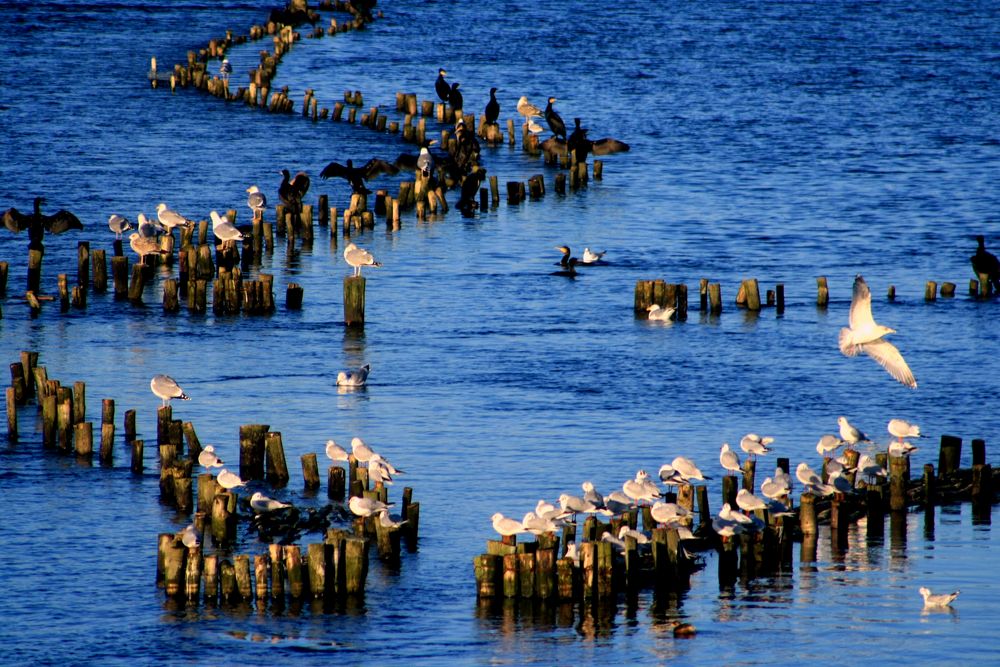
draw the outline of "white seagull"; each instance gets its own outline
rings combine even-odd
[[[751,512],[753,511],[767,509],[768,505],[761,499],[746,489],[739,489],[736,498],[736,503],[739,508],[745,511]]]
[[[723,443],[720,453],[720,463],[725,470],[735,473],[742,471],[738,455],[733,451],[731,449],[728,443]]]
[[[891,456],[908,456],[918,449],[918,448],[908,441],[893,441],[888,448],[888,454]]]
[[[831,434],[824,434],[817,443],[816,450],[821,455],[826,456],[834,451],[843,444],[844,444],[842,440],[836,436]]]
[[[199,454],[198,459],[199,464],[206,468],[221,467],[225,464],[215,453],[213,445],[206,445]]]
[[[112,214],[109,218],[108,224],[111,231],[115,233],[116,239],[121,239],[124,232],[134,229],[130,222],[124,217],[118,214]]]
[[[559,496],[560,507],[565,511],[575,514],[582,513],[593,514],[600,513],[604,515],[612,515],[609,510],[600,508],[578,496],[574,496],[564,493]]]
[[[159,222],[148,219],[141,211],[137,216],[137,222],[138,226],[137,231],[140,236],[146,238],[156,238],[167,231]]]
[[[606,253],[606,251],[594,252],[589,247],[585,247],[582,256],[582,264],[591,264],[600,262]]]
[[[845,416],[838,417],[839,432],[842,440],[847,443],[848,447],[852,447],[860,442],[871,442],[870,438],[863,432],[849,422]]]
[[[755,433],[748,433],[740,440],[740,446],[743,451],[752,456],[761,455],[772,451],[766,447],[773,442],[775,438],[768,436],[761,436]]]
[[[213,229],[213,234],[217,240],[221,242],[230,241],[242,241],[245,237],[243,233],[231,222],[227,218],[223,218],[217,211],[213,210],[210,213]]]
[[[265,195],[259,189],[255,184],[246,189],[247,194],[248,192],[247,204],[253,213],[253,220],[258,220],[266,209],[267,204]]]
[[[338,372],[336,383],[339,387],[358,388],[365,387],[367,378],[370,370],[370,364],[366,364],[354,371],[342,371]]]
[[[245,482],[236,474],[231,472],[224,468],[219,471],[217,478],[217,482],[224,488],[228,490],[238,487],[245,486]]]
[[[678,519],[684,519],[690,516],[690,512],[686,509],[674,503],[658,501],[653,504],[651,511],[651,517],[658,523],[670,523]]]
[[[703,481],[711,479],[711,477],[703,475],[699,468],[690,460],[682,456],[678,456],[672,461],[670,465],[677,473],[683,477],[685,482],[690,484],[691,479]]]
[[[776,500],[788,495],[790,491],[790,487],[788,485],[778,481],[775,481],[769,477],[764,479],[761,485],[761,492],[765,497]]]
[[[806,486],[806,490],[814,495],[821,496],[826,496],[835,492],[835,488],[823,483],[819,475],[808,466],[805,462],[801,462],[796,469],[796,477],[802,484]]]
[[[889,421],[887,427],[890,434],[898,439],[900,443],[906,438],[915,438],[926,437],[921,435],[919,425],[911,423],[902,419],[894,418]]]
[[[167,251],[161,248],[160,244],[156,237],[146,237],[137,232],[133,232],[129,238],[130,244],[130,248],[139,255],[140,260],[147,255],[168,255]]]
[[[357,461],[360,463],[367,463],[377,454],[359,437],[353,437],[351,443],[352,449],[352,453]]]
[[[190,397],[184,393],[184,392],[174,379],[167,375],[159,374],[151,379],[150,386],[153,393],[162,400],[162,404],[165,408],[171,400],[175,398],[183,400],[190,400]]]
[[[652,304],[647,307],[648,314],[646,319],[658,321],[668,321],[672,319],[676,311],[676,309],[672,307],[662,307],[657,304]]]
[[[200,542],[197,530],[193,523],[187,526],[182,530],[177,533],[177,536],[181,541],[184,546],[190,548],[199,546]]]
[[[919,591],[923,598],[925,608],[941,608],[948,607],[958,596],[961,591],[957,590],[951,593],[941,594],[934,594],[926,587],[920,587]]]
[[[542,112],[539,108],[528,101],[527,96],[521,96],[517,104],[516,109],[519,114],[525,117],[525,124],[527,124],[532,117],[542,117]]]
[[[390,515],[388,508],[379,511],[379,522],[382,526],[391,530],[400,528],[403,524],[408,523],[408,519],[401,519],[401,517],[397,515]]]
[[[195,222],[168,208],[167,204],[161,202],[157,207],[157,216],[160,223],[170,232],[175,227],[193,228]]]
[[[270,512],[290,507],[290,504],[272,499],[260,492],[256,492],[252,494],[250,501],[251,508],[258,513],[263,513]]]
[[[505,517],[502,513],[498,512],[491,517],[494,530],[502,536],[507,537],[528,531],[522,522],[514,519]]]
[[[658,500],[661,496],[660,490],[656,485],[649,477],[645,470],[639,470],[634,479],[626,481],[623,485],[622,489],[625,495],[631,499],[637,504],[644,500],[651,502]]]
[[[842,353],[846,356],[852,357],[864,352],[883,367],[894,379],[911,388],[917,388],[917,383],[912,372],[896,347],[883,338],[888,334],[895,333],[896,330],[876,323],[871,312],[871,292],[859,273],[854,280],[852,301],[849,316],[849,327],[842,328],[839,335],[839,346]]]
[[[337,444],[334,440],[331,439],[326,442],[325,448],[325,452],[328,457],[329,458],[334,461],[348,461],[348,454],[346,450]]]
[[[354,276],[358,277],[361,276],[361,270],[363,266],[381,267],[383,265],[376,260],[370,252],[359,247],[351,241],[345,248],[343,254],[344,258],[348,265],[354,268]]]
[[[368,517],[385,510],[394,503],[384,503],[376,499],[357,496],[352,496],[349,501],[349,508],[353,514],[362,517]]]

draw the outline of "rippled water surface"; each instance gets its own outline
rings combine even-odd
[[[506,120],[522,93],[538,104],[552,94],[564,119],[581,116],[592,137],[616,136],[633,150],[605,158],[605,179],[566,196],[554,194],[553,169],[513,147],[483,148],[483,163],[504,182],[544,173],[549,192],[542,201],[420,223],[408,212],[399,231],[377,226],[354,239],[385,263],[367,274],[367,323],[362,336],[342,327],[343,241],[318,228],[313,247],[278,245],[258,269],[274,275],[279,311],[270,317],[165,316],[159,307],[164,272],[146,289],[144,309],[92,294],[86,310],[60,314],[51,302],[32,320],[23,301],[26,238],[0,233],[0,258],[11,266],[0,328],[0,358],[13,362],[21,350],[37,350],[52,379],[87,382],[88,419],[98,419],[101,397],[138,411],[139,436],[154,440],[156,400],[147,389],[150,376],[167,371],[193,396],[173,409],[225,458],[237,460],[239,424],[265,423],[282,433],[293,482],[272,494],[308,507],[324,501],[301,492],[300,456],[359,434],[402,467],[422,507],[420,552],[405,555],[398,574],[373,563],[364,607],[341,611],[172,608],[154,585],[156,536],[190,521],[158,503],[156,463],[148,446],[145,476],[132,477],[122,441],[112,469],[42,453],[33,405],[20,412],[22,442],[0,445],[0,497],[9,509],[0,525],[3,663],[270,664],[293,661],[522,663],[762,663],[995,660],[997,538],[989,523],[974,524],[968,505],[911,513],[873,540],[857,526],[843,555],[821,538],[816,563],[796,563],[786,575],[719,586],[714,555],[680,600],[643,594],[599,622],[572,612],[509,607],[492,614],[477,611],[471,558],[484,550],[493,511],[515,516],[590,479],[606,494],[636,472],[687,454],[717,478],[709,483],[713,506],[719,497],[718,448],[750,431],[775,435],[775,455],[818,465],[814,444],[844,413],[885,446],[889,417],[910,418],[928,434],[912,464],[936,463],[939,434],[960,436],[992,444],[1000,437],[997,304],[966,297],[976,233],[999,247],[1000,11],[994,3],[612,3],[553,1],[541,6],[519,3],[382,2],[383,17],[365,31],[296,43],[276,77],[299,107],[306,87],[327,107],[353,89],[394,119],[397,90],[430,98],[438,66],[462,84],[467,108],[479,112],[496,85]],[[245,221],[245,187],[257,182],[274,203],[282,167],[313,174],[313,191],[343,209],[350,194],[345,184],[316,177],[329,160],[392,158],[412,147],[358,126],[271,115],[186,90],[151,90],[145,77],[151,55],[166,69],[229,28],[239,35],[267,15],[269,3],[0,3],[4,56],[0,61],[0,208],[30,209],[35,194],[80,216],[85,231],[47,239],[42,291],[54,293],[57,273],[75,274],[77,240],[110,251],[109,213],[151,214],[161,200],[195,218],[234,207]],[[836,350],[837,331],[846,323],[852,278],[861,271],[873,290],[875,318],[890,325],[921,386],[908,391],[868,359],[846,359]],[[661,327],[632,318],[634,281],[653,278],[688,284],[692,311],[687,321]],[[785,284],[787,311],[750,315],[731,304],[741,278]],[[550,274],[560,244],[607,250],[609,262],[571,281]],[[953,612],[922,614],[917,587],[963,590]],[[721,282],[726,310],[712,319],[697,312],[699,278]],[[365,363],[373,367],[366,392],[337,394],[335,372]],[[230,50],[237,82],[257,63],[260,41]],[[924,303],[926,280],[957,282],[957,298]],[[696,625],[697,638],[676,641],[664,624],[678,617]],[[289,281],[305,287],[302,311],[283,309]],[[829,278],[830,309],[815,308],[815,277]],[[396,192],[401,176],[375,182]]]

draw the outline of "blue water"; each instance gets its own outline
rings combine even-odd
[[[330,615],[303,610],[173,609],[154,585],[156,535],[190,521],[157,503],[156,461],[147,447],[146,474],[134,479],[122,441],[111,470],[41,452],[33,405],[21,411],[22,442],[0,445],[0,500],[15,510],[0,523],[3,663],[271,664],[291,661],[523,663],[764,663],[995,660],[997,538],[990,525],[973,525],[969,506],[938,508],[930,531],[922,512],[909,513],[904,530],[870,542],[862,525],[841,557],[821,538],[816,564],[796,562],[790,574],[719,587],[712,555],[682,599],[622,601],[610,623],[526,612],[478,613],[470,559],[484,550],[493,511],[517,516],[590,478],[606,494],[634,475],[685,453],[709,473],[713,507],[718,503],[718,448],[750,431],[776,436],[775,455],[818,465],[815,443],[843,413],[885,445],[889,417],[912,419],[928,434],[912,464],[937,463],[938,435],[969,439],[1000,439],[997,307],[966,297],[976,233],[999,245],[1000,8],[992,3],[784,3],[596,4],[559,0],[546,4],[415,2],[379,3],[386,16],[364,31],[298,42],[282,62],[277,79],[299,106],[306,87],[327,107],[355,88],[393,118],[397,90],[430,97],[437,67],[462,84],[467,107],[478,112],[497,85],[505,121],[522,93],[538,104],[551,94],[566,121],[580,115],[592,137],[614,136],[632,145],[630,153],[606,157],[604,180],[564,196],[554,194],[553,171],[514,147],[485,148],[482,162],[502,183],[544,173],[549,192],[543,200],[420,223],[408,212],[398,232],[377,227],[354,238],[385,264],[368,275],[366,331],[357,337],[342,328],[343,241],[318,228],[312,248],[277,245],[258,270],[274,274],[279,311],[266,318],[161,314],[161,273],[146,292],[144,310],[92,293],[86,310],[60,314],[51,302],[34,321],[22,301],[27,239],[0,232],[0,259],[10,263],[9,297],[1,303],[0,360],[36,349],[53,379],[86,381],[90,420],[105,396],[138,411],[140,438],[154,439],[156,400],[147,387],[153,373],[168,372],[193,396],[173,409],[226,459],[237,460],[239,424],[266,423],[282,434],[293,481],[273,495],[309,507],[323,502],[302,492],[299,456],[358,434],[398,465],[422,506],[420,548],[394,574],[373,563],[364,608]],[[186,90],[151,90],[145,77],[151,55],[166,69],[229,28],[238,34],[265,17],[270,3],[0,3],[4,55],[0,60],[0,208],[29,209],[36,194],[79,215],[87,230],[47,239],[42,290],[54,294],[57,273],[75,274],[77,240],[110,251],[109,214],[152,214],[160,200],[197,219],[233,207],[246,221],[245,188],[255,182],[276,202],[281,167],[313,174],[313,190],[343,210],[347,185],[315,177],[328,161],[395,156],[413,147],[358,126],[263,113]],[[898,330],[893,339],[913,368],[920,388],[908,391],[869,359],[846,359],[835,347],[858,271],[873,289],[875,317]],[[691,311],[688,321],[660,327],[631,316],[634,281],[653,277],[688,284]],[[785,284],[787,311],[747,314],[731,304],[741,278]],[[559,244],[608,250],[609,263],[572,281],[550,275]],[[697,313],[697,283],[703,277],[722,283],[725,311],[715,319]],[[920,587],[963,590],[953,613],[921,614]],[[366,362],[373,366],[366,392],[337,394],[335,373]],[[260,41],[230,50],[237,81],[269,44]],[[926,280],[956,282],[958,297],[924,303]],[[697,638],[676,641],[663,623],[677,617],[697,626]],[[288,282],[304,286],[304,310],[283,309]],[[815,308],[815,276],[829,277],[831,307]],[[396,191],[400,178],[383,177],[374,185]]]

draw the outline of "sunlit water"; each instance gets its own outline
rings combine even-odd
[[[522,93],[538,104],[551,94],[566,121],[580,115],[594,138],[613,136],[631,143],[632,151],[605,159],[605,180],[562,197],[552,191],[553,170],[507,146],[484,150],[483,163],[504,182],[544,172],[550,191],[544,200],[420,224],[408,213],[400,230],[367,232],[356,239],[386,264],[369,275],[364,336],[347,335],[342,325],[341,278],[350,271],[322,228],[312,248],[276,249],[259,268],[274,275],[279,311],[271,317],[164,316],[159,307],[162,274],[147,290],[145,310],[92,294],[86,311],[61,314],[53,303],[32,321],[22,300],[27,240],[2,232],[0,256],[12,266],[0,330],[0,358],[15,361],[20,350],[36,349],[53,379],[86,381],[90,420],[105,396],[138,411],[140,437],[155,438],[155,400],[147,386],[153,373],[169,372],[193,398],[173,409],[225,458],[236,460],[238,425],[263,422],[282,433],[293,482],[273,495],[307,506],[323,502],[301,493],[300,455],[360,434],[400,466],[422,507],[420,550],[405,556],[398,575],[373,564],[365,608],[336,614],[170,608],[154,585],[156,535],[189,522],[157,502],[156,463],[147,447],[147,474],[134,478],[121,440],[112,470],[41,452],[33,405],[21,412],[22,443],[0,449],[0,497],[9,509],[0,527],[4,662],[270,664],[292,660],[596,663],[757,663],[994,660],[997,541],[990,525],[973,525],[969,506],[938,508],[931,528],[920,512],[873,544],[858,527],[841,557],[821,538],[816,564],[795,563],[790,573],[719,588],[713,556],[680,601],[641,594],[634,608],[622,603],[609,623],[513,611],[478,614],[470,559],[484,550],[493,511],[516,516],[590,478],[603,492],[684,452],[712,474],[711,501],[718,502],[718,448],[750,431],[776,436],[775,454],[818,465],[814,444],[844,413],[884,445],[890,416],[916,420],[927,435],[912,463],[937,463],[937,436],[946,433],[969,439],[998,440],[997,304],[965,297],[977,232],[998,241],[998,9],[991,4],[825,3],[707,3],[673,6],[626,2],[610,6],[566,1],[543,5],[428,2],[384,3],[385,17],[363,32],[297,43],[278,69],[297,106],[310,86],[325,107],[355,88],[393,117],[397,90],[430,97],[436,69],[445,66],[477,114],[497,85],[505,119]],[[357,126],[270,115],[187,91],[151,91],[145,78],[150,55],[165,69],[228,28],[240,33],[265,17],[269,4],[128,3],[80,5],[6,3],[0,9],[5,55],[0,61],[0,208],[29,209],[36,194],[82,218],[86,232],[47,238],[42,289],[54,293],[56,273],[75,275],[77,240],[110,250],[109,213],[152,213],[161,200],[193,217],[234,207],[245,220],[245,187],[257,182],[274,203],[281,167],[306,170],[335,206],[346,206],[347,185],[315,177],[327,161],[395,156],[413,148]],[[835,346],[858,271],[873,288],[875,317],[899,330],[894,338],[921,383],[915,392],[900,386],[871,360],[843,358]],[[631,295],[637,278],[687,283],[692,309],[688,322],[665,326],[633,320]],[[740,279],[786,284],[787,311],[748,315],[731,305]],[[560,244],[608,250],[609,263],[572,281],[549,275]],[[697,283],[703,277],[722,283],[726,310],[716,319],[697,313]],[[920,587],[963,590],[953,613],[921,613]],[[338,370],[372,363],[368,391],[339,395],[332,382]],[[261,42],[231,49],[236,81],[257,62]],[[923,302],[925,280],[957,282],[958,298]],[[695,640],[675,640],[663,623],[677,617],[697,625]],[[283,310],[287,283],[304,285],[303,311]],[[815,309],[815,276],[830,278],[831,307]],[[375,182],[396,191],[400,177]]]

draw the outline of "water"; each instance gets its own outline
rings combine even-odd
[[[939,508],[929,529],[921,512],[873,542],[857,527],[843,556],[821,540],[816,564],[796,562],[790,575],[719,588],[712,556],[683,599],[663,600],[646,593],[602,623],[513,613],[477,614],[470,559],[484,550],[493,511],[516,516],[589,478],[606,493],[635,473],[686,453],[712,475],[711,501],[718,501],[718,448],[749,431],[774,435],[776,454],[816,464],[815,443],[844,414],[884,444],[889,417],[911,418],[932,436],[914,456],[914,468],[936,460],[937,435],[948,433],[970,438],[997,442],[1000,421],[990,404],[1000,377],[994,304],[964,297],[977,232],[998,245],[998,8],[991,3],[705,3],[669,7],[624,1],[611,8],[564,0],[540,8],[521,4],[390,3],[368,31],[297,43],[278,71],[298,105],[307,86],[329,107],[349,88],[392,115],[396,90],[430,96],[437,67],[445,67],[477,114],[496,85],[505,119],[522,93],[538,104],[552,94],[566,122],[579,115],[592,135],[629,141],[633,151],[605,159],[605,180],[565,197],[551,193],[552,172],[514,148],[484,149],[484,164],[503,181],[545,172],[550,191],[544,200],[420,225],[409,214],[397,233],[378,228],[355,239],[386,264],[368,274],[367,330],[357,337],[342,328],[340,248],[320,237],[311,249],[278,247],[259,269],[274,274],[279,305],[289,281],[304,285],[305,308],[267,318],[161,315],[159,277],[139,310],[91,294],[86,312],[61,313],[50,303],[35,321],[13,296],[1,304],[0,357],[14,362],[20,349],[37,349],[52,378],[87,381],[91,420],[103,396],[138,411],[140,438],[154,433],[156,400],[147,389],[150,376],[167,371],[193,398],[174,407],[223,458],[236,459],[238,425],[263,422],[282,432],[293,482],[276,497],[311,505],[300,489],[299,456],[359,434],[403,468],[422,508],[420,553],[405,556],[398,575],[372,565],[365,608],[332,614],[170,608],[153,585],[156,533],[180,528],[189,520],[157,504],[155,462],[136,480],[120,442],[112,470],[40,454],[33,407],[21,412],[22,443],[0,449],[0,499],[18,510],[1,523],[4,662],[261,664],[287,661],[522,663],[658,663],[848,661],[990,659],[995,612],[997,547],[990,525],[973,525],[968,506]],[[0,10],[6,57],[0,60],[0,206],[27,209],[36,193],[84,220],[86,233],[48,238],[42,284],[52,293],[57,272],[74,275],[76,241],[110,249],[107,215],[152,213],[161,200],[194,217],[234,207],[245,220],[245,187],[256,182],[274,202],[282,166],[315,174],[330,160],[391,158],[412,148],[358,127],[264,114],[187,91],[150,91],[145,79],[150,55],[165,69],[228,28],[241,32],[265,16],[269,3],[98,3],[88,4],[4,3]],[[915,392],[898,385],[869,359],[846,359],[835,349],[856,272],[863,272],[874,293],[875,317],[900,330],[894,337],[921,384]],[[691,317],[667,328],[633,320],[631,308],[635,279],[660,278],[694,287],[702,276],[722,283],[726,309],[720,318]],[[786,284],[787,312],[747,315],[730,305],[740,278]],[[570,281],[548,275],[560,244],[608,250],[609,265]],[[918,586],[963,590],[953,613],[921,614]],[[25,240],[3,232],[0,256],[11,264],[11,294],[23,286]],[[332,384],[337,370],[372,363],[369,390],[342,396]],[[927,279],[957,282],[959,298],[923,303]],[[259,42],[231,50],[236,80],[256,61]],[[675,640],[663,625],[676,617],[698,626],[695,640]],[[816,275],[829,277],[832,303],[824,313],[813,306]],[[315,179],[311,197],[325,191],[343,209],[347,185]],[[395,191],[399,178],[375,182]]]

